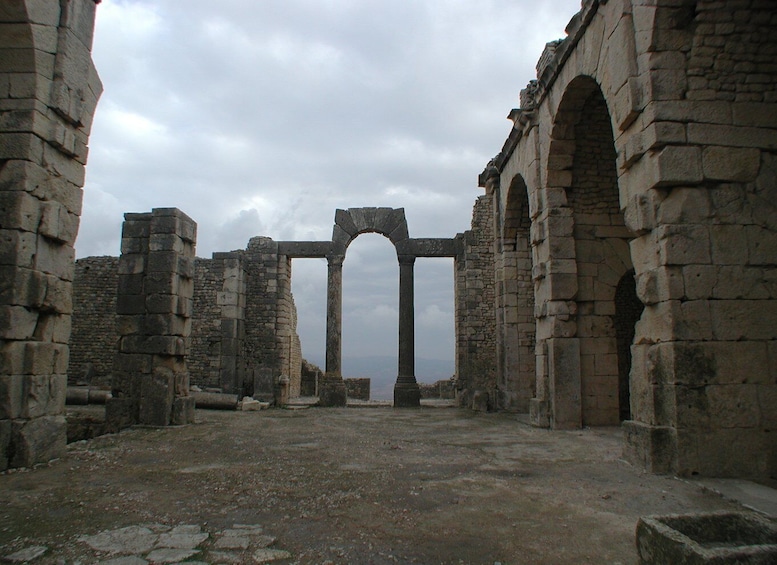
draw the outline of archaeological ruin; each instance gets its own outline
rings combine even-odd
[[[324,257],[328,264],[326,368],[313,388],[323,406],[344,406],[348,397],[341,369],[342,263],[351,240],[366,232],[382,234],[395,246],[399,268],[399,356],[394,406],[419,407],[421,393],[414,369],[413,269],[416,259],[445,256],[454,260],[456,358],[455,397],[462,408],[527,413],[532,425],[557,430],[596,426],[622,426],[625,458],[650,472],[717,477],[777,477],[777,30],[777,15],[770,0],[585,0],[567,27],[567,38],[548,43],[537,65],[537,78],[520,92],[520,107],[509,113],[513,126],[503,146],[477,178],[484,192],[475,202],[470,230],[433,239],[413,239],[403,209],[355,208],[335,211],[332,240],[300,242],[253,237],[244,249],[195,259],[196,222],[174,207],[124,215],[121,257],[90,257],[74,262],[73,244],[78,227],[88,134],[101,86],[89,55],[96,0],[10,0],[0,5],[0,216],[2,287],[0,402],[0,469],[28,466],[59,456],[65,446],[65,390],[68,382],[111,387],[105,418],[111,431],[136,424],[161,425],[190,423],[195,415],[191,386],[282,404],[307,389],[291,288],[293,258]]]

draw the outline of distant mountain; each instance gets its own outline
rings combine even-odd
[[[345,378],[353,378],[366,377],[371,379],[371,398],[375,400],[393,400],[393,391],[398,371],[398,361],[396,356],[369,356],[367,357],[358,357],[342,358],[342,373]],[[447,360],[415,358],[415,376],[419,383],[433,383],[439,380],[449,379],[453,375],[455,368],[454,360]]]

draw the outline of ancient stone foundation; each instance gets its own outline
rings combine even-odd
[[[88,139],[94,110],[102,88],[90,56],[95,9],[95,0],[52,1],[48,0],[4,0],[0,5],[0,469],[27,466],[54,458],[63,452],[66,444],[66,425],[63,417],[71,325],[74,242],[78,230]]]
[[[120,259],[117,303],[118,347],[113,366],[112,397],[106,405],[106,424],[108,429],[114,431],[136,424],[163,426],[174,424],[186,424],[194,421],[194,399],[189,394],[189,375],[186,361],[191,325],[196,224],[178,209],[160,208],[148,213],[126,213],[122,233],[122,254]]]

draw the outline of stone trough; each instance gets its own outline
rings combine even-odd
[[[709,514],[652,516],[640,518],[637,525],[636,540],[640,563],[644,565],[655,564],[695,565],[713,563],[717,565],[734,564],[752,564],[765,565],[777,563],[777,523],[754,513],[711,513]]]

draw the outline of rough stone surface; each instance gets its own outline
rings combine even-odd
[[[57,462],[26,472],[0,473],[0,557],[34,544],[50,548],[39,565],[55,565],[57,561],[91,563],[123,556],[97,552],[77,538],[134,527],[139,535],[152,537],[149,552],[124,554],[146,560],[159,539],[182,527],[197,525],[210,536],[197,547],[196,561],[250,563],[253,554],[271,538],[277,539],[269,548],[289,551],[296,563],[368,563],[372,561],[432,563],[511,563],[518,554],[527,563],[634,563],[637,558],[634,533],[639,516],[741,510],[739,506],[694,482],[647,474],[621,459],[621,431],[615,427],[552,432],[534,428],[509,413],[477,413],[457,408],[435,409],[423,407],[414,411],[385,408],[355,409],[268,410],[260,412],[202,411],[195,426],[133,429],[70,445],[67,454]],[[229,535],[252,539],[247,550],[215,549],[215,542]]]
[[[648,7],[628,2],[583,2],[562,40],[549,43],[537,66],[537,78],[520,94],[521,107],[510,113],[514,126],[500,153],[489,163],[480,178],[487,205],[495,211],[492,225],[472,223],[474,235],[493,245],[496,277],[496,315],[483,312],[477,321],[496,330],[495,373],[485,382],[500,395],[496,406],[525,408],[526,372],[533,362],[535,379],[529,406],[534,425],[561,428],[626,423],[626,457],[652,471],[686,475],[775,477],[777,454],[769,414],[775,411],[774,379],[760,384],[768,368],[735,378],[731,363],[763,363],[763,353],[775,340],[777,292],[766,281],[774,279],[775,265],[764,255],[774,251],[775,225],[774,91],[777,73],[763,53],[775,51],[774,10],[766,0],[745,0],[733,11],[718,0],[691,3],[657,1]],[[533,280],[533,321],[521,317],[528,298],[521,285],[528,275]],[[458,337],[460,353],[484,333]],[[458,365],[462,393],[477,379],[463,373]],[[460,305],[458,316],[478,316],[477,310]],[[565,351],[579,350],[558,363],[563,342]]]
[[[0,13],[0,42],[14,49],[4,49],[0,61],[0,111],[3,115],[0,126],[0,281],[0,390],[9,380],[48,381],[48,387],[35,387],[33,394],[18,388],[12,392],[15,412],[0,411],[0,438],[3,442],[0,469],[31,466],[60,455],[64,449],[65,433],[55,432],[52,437],[27,432],[42,429],[35,421],[59,416],[64,408],[64,397],[54,396],[41,403],[40,393],[46,388],[54,388],[53,382],[66,380],[71,321],[74,244],[78,228],[88,140],[93,114],[102,88],[90,56],[95,8],[94,0],[78,0],[62,3],[39,0],[8,0]],[[28,14],[47,14],[41,20],[29,18]],[[6,436],[9,425],[19,432]]]

